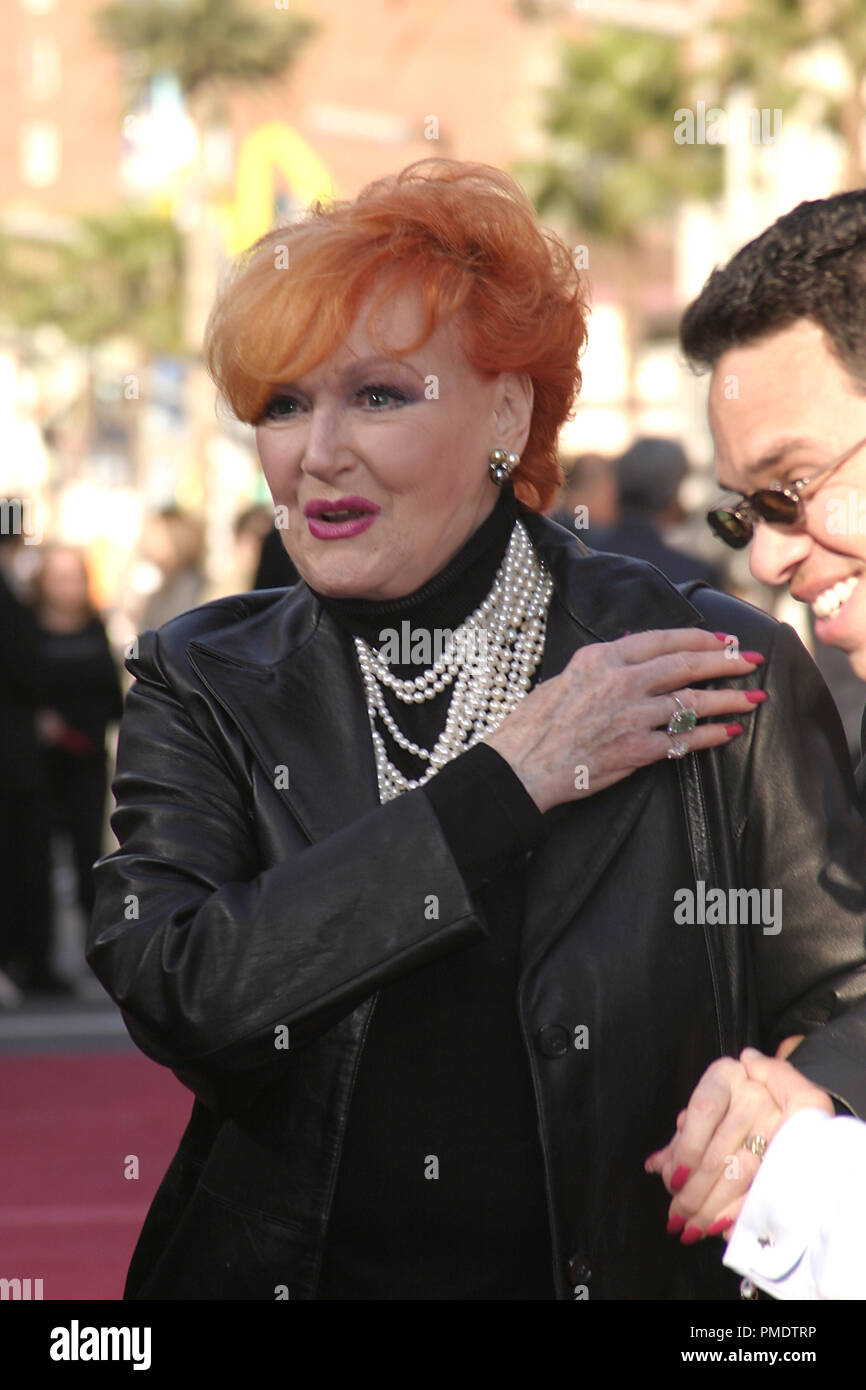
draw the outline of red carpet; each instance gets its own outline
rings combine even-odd
[[[151,1199],[176,1148],[191,1111],[193,1097],[170,1072],[135,1052],[5,1057],[0,1062],[0,1278],[42,1278],[44,1299],[120,1300],[129,1260]],[[138,1180],[124,1177],[128,1155],[138,1157]]]

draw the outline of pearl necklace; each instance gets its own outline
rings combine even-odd
[[[553,587],[549,574],[536,555],[523,524],[518,520],[514,525],[504,557],[488,596],[453,634],[452,641],[431,666],[416,678],[400,679],[378,653],[358,636],[354,638],[365,694],[372,735],[381,804],[428,782],[445,764],[494,731],[525,696],[544,649],[547,613]],[[383,686],[404,704],[421,703],[453,687],[444,729],[431,750],[423,748],[405,736],[386,705]],[[430,765],[419,779],[407,779],[388,757],[381,732],[376,726],[377,716],[397,745]]]

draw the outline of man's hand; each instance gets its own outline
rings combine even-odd
[[[835,1115],[835,1108],[829,1096],[807,1080],[795,1067],[783,1060],[793,1048],[783,1052],[784,1043],[777,1051],[776,1058],[769,1058],[754,1048],[745,1048],[739,1057],[750,1079],[764,1085],[787,1118],[798,1110],[804,1108],[820,1108],[830,1115]]]
[[[688,1245],[707,1235],[723,1235],[736,1220],[761,1160],[744,1146],[749,1139],[761,1136],[769,1143],[791,1113],[808,1106],[835,1114],[831,1099],[786,1062],[769,1058],[754,1049],[746,1048],[739,1059],[720,1058],[709,1067],[695,1089],[687,1107],[677,1118],[677,1132],[666,1147],[647,1158],[646,1171],[659,1173],[673,1198],[669,1211],[668,1231]],[[788,1057],[803,1037],[786,1038],[777,1051],[777,1059]]]

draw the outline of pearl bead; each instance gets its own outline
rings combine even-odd
[[[451,646],[421,675],[405,680],[395,676],[377,652],[359,638],[354,639],[367,704],[381,803],[425,784],[444,765],[494,730],[524,697],[543,653],[547,611],[553,589],[549,574],[538,561],[522,522],[515,522],[503,561],[486,598],[453,635]],[[385,703],[383,690],[388,688],[399,703],[420,704],[435,697],[453,685],[444,727],[431,751],[406,738]],[[382,734],[376,726],[377,717],[397,746],[427,763],[425,773],[417,779],[407,779],[389,759]]]

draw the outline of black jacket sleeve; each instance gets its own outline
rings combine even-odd
[[[127,663],[137,679],[129,693],[120,732],[112,825],[121,847],[95,865],[96,902],[89,935],[87,961],[123,1011],[131,1036],[147,1055],[170,1067],[207,1102],[228,1087],[264,1088],[284,1075],[284,1054],[274,1047],[277,1027],[288,1027],[291,1048],[303,1047],[390,980],[486,934],[424,790],[410,792],[263,871],[251,808],[233,770],[171,689],[160,666],[158,633],[148,632],[139,637],[139,657]]]
[[[471,891],[475,892],[537,844],[545,830],[544,816],[509,763],[488,744],[481,742],[446,766],[426,784],[424,789],[436,813],[455,861]]]

